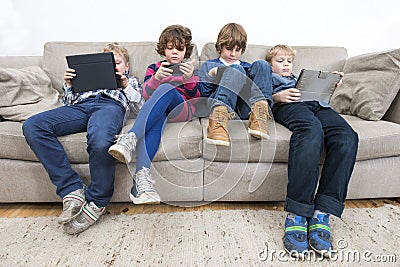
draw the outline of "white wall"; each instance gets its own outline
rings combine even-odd
[[[191,28],[194,42],[200,47],[206,42],[215,41],[220,27],[229,22],[237,22],[244,26],[248,34],[248,43],[271,45],[279,43],[286,43],[290,45],[345,46],[350,56],[370,52],[386,50],[400,47],[400,2],[396,0],[363,1],[341,0],[322,1],[312,0],[260,1],[240,1],[240,5],[233,1],[204,0],[196,1],[176,1],[158,0],[149,1],[61,0],[0,0],[0,56],[9,55],[42,55],[44,43],[48,41],[157,41],[162,29],[171,24],[181,24]],[[193,5],[192,9],[186,5]]]

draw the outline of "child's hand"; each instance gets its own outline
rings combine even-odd
[[[192,77],[193,75],[194,69],[194,65],[195,59],[193,59],[190,61],[185,63],[181,63],[179,67],[179,68],[182,72],[183,73],[183,77],[184,79],[188,79]]]
[[[116,75],[118,75],[120,79],[120,84],[122,89],[125,89],[128,85],[128,81],[127,77],[120,72],[116,72]]]
[[[344,76],[344,73],[342,72],[336,71],[334,71],[331,73],[338,74],[342,77]],[[343,82],[342,83],[342,79],[340,79],[340,81],[336,84],[336,88],[337,87],[341,86]]]
[[[284,90],[277,93],[273,95],[273,101],[276,103],[283,102],[281,103],[286,103],[295,102],[300,100],[301,93],[300,90],[299,90],[295,88],[290,88],[285,90]]]
[[[210,76],[215,77],[217,73],[218,67],[215,67],[211,69],[208,74]]]
[[[65,81],[67,86],[70,87],[72,86],[72,82],[71,80],[76,76],[75,71],[74,69],[67,68],[64,74],[64,79]]]
[[[154,76],[156,80],[162,80],[164,78],[168,77],[172,75],[173,70],[167,67],[170,65],[168,62],[162,62],[161,65],[157,71]]]

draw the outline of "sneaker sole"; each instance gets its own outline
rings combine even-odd
[[[258,139],[265,139],[267,140],[271,137],[267,134],[263,133],[263,132],[250,129],[248,129],[248,133],[254,137]]]
[[[108,151],[109,154],[119,161],[127,164],[131,162],[131,158],[127,155],[124,155],[124,153],[120,151],[116,148],[110,147]]]
[[[326,258],[330,258],[331,257],[331,253],[329,251],[325,250],[319,250],[315,248],[309,243],[309,247],[316,252]]]
[[[223,146],[230,146],[230,142],[220,140],[216,140],[207,138],[205,139],[206,143],[211,144]]]
[[[134,197],[132,193],[130,194],[130,198],[134,204],[160,204],[160,200],[159,196],[152,196],[148,194],[144,193],[142,193],[141,197],[138,198]]]

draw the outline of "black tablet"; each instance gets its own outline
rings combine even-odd
[[[80,93],[93,90],[102,89],[115,89],[120,88],[120,79],[116,73],[114,56],[112,52],[107,52],[103,53],[84,54],[76,55],[72,55],[66,56],[68,67],[75,70],[76,76],[72,79],[73,87],[75,93]]]
[[[335,74],[330,72],[302,69],[301,71],[295,87],[301,91],[300,101],[310,101],[315,100],[324,102],[329,103],[331,97],[336,87],[336,84],[340,81],[341,77],[339,74]]]

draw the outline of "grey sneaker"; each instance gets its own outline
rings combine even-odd
[[[72,192],[67,195],[63,198],[63,210],[58,219],[58,223],[62,224],[66,223],[70,221],[74,218],[80,213],[85,202],[85,194],[86,186],[84,185],[82,189],[79,189]]]
[[[132,158],[132,154],[135,150],[137,141],[136,135],[132,132],[131,132],[124,134],[120,135],[116,135],[116,137],[115,144],[110,147],[108,151],[109,154],[119,161],[127,164],[131,162]]]
[[[149,168],[144,167],[136,173],[133,183],[133,186],[131,190],[130,198],[134,204],[160,204],[160,197],[152,185],[155,183],[150,177],[150,172]]]
[[[105,211],[105,207],[97,207],[92,201],[88,204],[86,203],[83,208],[81,212],[78,216],[73,219],[69,222],[63,225],[63,230],[67,233],[73,235],[71,234],[76,234],[80,233],[84,231],[96,222]]]

